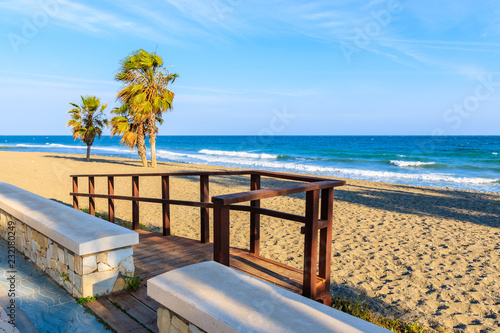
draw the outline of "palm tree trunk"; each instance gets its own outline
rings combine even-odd
[[[86,161],[89,161],[90,157],[91,145],[89,144],[87,144],[87,150]]]
[[[151,136],[151,134],[150,133],[149,141],[151,149],[151,167],[155,168],[157,166],[156,157],[156,149],[155,151],[156,145],[156,135]]]
[[[146,149],[144,131],[142,124],[137,129],[137,149],[138,153],[141,158],[143,165],[143,167],[148,167],[148,164],[146,156]]]
[[[156,117],[154,117],[148,119],[149,139],[150,146],[151,150],[151,167],[155,168],[157,166],[156,157]]]

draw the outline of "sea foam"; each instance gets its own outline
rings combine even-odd
[[[426,165],[433,165],[436,163],[434,162],[429,162],[411,161],[407,161],[391,160],[390,163],[395,165],[399,167],[414,167]]]
[[[87,149],[87,145],[67,145],[50,143],[46,143],[45,145],[20,144],[17,144],[16,147],[25,148],[45,148],[43,149],[51,148],[74,149]],[[92,146],[91,150],[94,151],[101,151],[112,152],[122,154],[127,154],[131,153],[131,151],[126,149],[121,148],[105,147]]]
[[[206,149],[202,149],[197,153],[209,155],[223,156],[227,156],[245,158],[266,159],[274,159],[278,158],[278,155],[277,155],[262,153],[240,152],[234,151],[212,150]]]
[[[159,157],[174,161],[198,164],[215,164],[229,166],[239,166],[251,168],[270,169],[278,171],[291,172],[299,172],[341,177],[357,177],[368,180],[387,181],[391,182],[396,179],[431,182],[442,182],[480,185],[483,184],[492,184],[498,182],[500,179],[492,179],[477,177],[458,177],[440,173],[434,173],[430,174],[426,173],[404,173],[385,171],[340,168],[328,167],[310,164],[305,164],[284,162],[262,159],[244,158],[225,155],[189,154],[179,153],[163,150],[158,150],[157,154]]]

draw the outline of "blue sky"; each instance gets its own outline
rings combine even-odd
[[[97,95],[111,108],[117,105],[115,96],[120,87],[113,79],[121,59],[136,49],[157,50],[171,72],[179,73],[179,78],[170,89],[175,92],[174,110],[165,116],[165,122],[160,129],[160,135],[242,134],[309,135],[438,135],[500,135],[500,2],[485,0],[480,2],[443,0],[303,1],[184,0],[116,1],[36,0],[2,0],[0,4],[0,70],[1,112],[0,135],[60,135],[71,134],[66,125],[69,102],[78,102],[80,95]]]

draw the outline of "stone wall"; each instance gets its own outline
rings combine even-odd
[[[205,331],[196,326],[177,314],[160,304],[157,313],[158,317],[157,322],[159,333],[206,333]]]
[[[41,270],[53,279],[76,298],[107,294],[123,290],[126,284],[126,277],[134,275],[133,251],[131,246],[111,250],[88,254],[81,256],[76,254],[4,211],[0,209],[0,235],[12,245],[22,254],[27,257]]]

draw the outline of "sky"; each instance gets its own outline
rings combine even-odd
[[[114,79],[121,60],[132,52],[141,48],[160,55],[169,71],[180,75],[170,88],[175,94],[173,110],[165,115],[159,135],[500,135],[500,1],[422,0],[323,1],[269,0],[120,0],[83,1],[71,0],[0,0],[0,135],[71,135],[66,125],[70,103],[79,103],[81,95],[95,95],[108,105],[108,111],[117,106],[116,95],[121,86]]]

